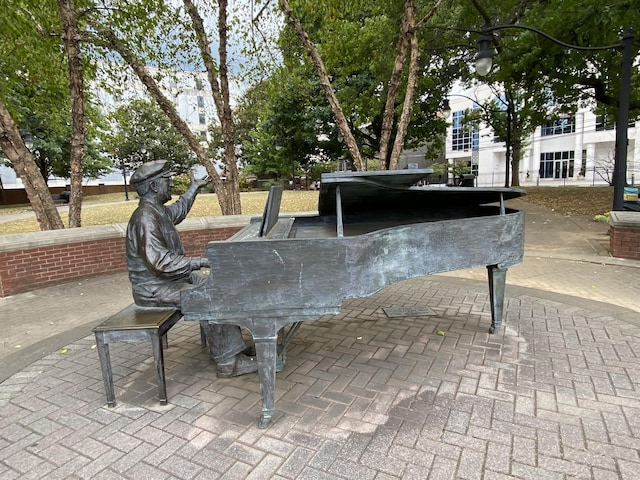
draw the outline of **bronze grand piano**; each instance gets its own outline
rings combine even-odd
[[[272,189],[262,218],[257,218],[228,241],[208,243],[206,254],[211,263],[211,273],[207,282],[200,287],[182,292],[182,309],[185,320],[236,324],[249,330],[255,342],[262,396],[262,413],[259,426],[265,428],[273,415],[278,333],[284,326],[339,312],[343,299],[369,296],[389,285],[410,278],[482,265],[487,265],[492,317],[490,332],[496,333],[501,327],[507,267],[521,262],[524,248],[524,213],[504,207],[505,200],[523,195],[525,191],[507,188],[441,187],[420,187],[414,185],[431,173],[430,169],[416,170],[337,173],[322,175],[317,215],[280,216],[278,212],[282,190]]]

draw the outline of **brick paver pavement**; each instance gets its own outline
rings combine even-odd
[[[402,282],[369,298],[346,301],[341,314],[305,323],[290,346],[287,366],[278,376],[275,422],[266,430],[257,429],[260,406],[259,386],[255,375],[221,381],[199,345],[198,326],[181,322],[170,333],[170,347],[166,352],[169,406],[158,406],[150,346],[143,344],[112,344],[118,407],[106,408],[99,363],[90,327],[131,301],[125,274],[77,282],[0,300],[3,331],[0,356],[0,478],[197,479],[413,479],[640,479],[640,406],[638,360],[640,349],[640,263],[608,257],[607,226],[585,217],[565,217],[517,200],[510,204],[526,211],[525,260],[507,274],[506,327],[497,335],[487,334],[490,319],[485,268],[477,268]],[[430,307],[435,315],[388,318],[385,307]]]
[[[183,479],[531,479],[640,479],[640,326],[588,304],[570,305],[537,295],[535,290],[518,287],[509,288],[506,303],[506,325],[498,335],[488,335],[490,316],[486,283],[441,276],[413,279],[388,288],[369,298],[346,301],[341,314],[305,323],[290,345],[287,366],[278,374],[275,422],[266,430],[256,428],[261,403],[256,375],[220,380],[200,347],[198,325],[181,322],[169,333],[170,348],[166,352],[169,405],[157,405],[150,348],[143,344],[117,344],[112,347],[118,406],[106,409],[98,358],[91,335],[37,361],[0,385],[0,478]],[[382,307],[430,307],[436,315],[388,318]]]

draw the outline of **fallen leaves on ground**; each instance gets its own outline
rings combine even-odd
[[[595,186],[591,187],[587,186],[560,186],[556,187],[524,187],[527,193],[521,200],[530,203],[539,205],[559,213],[569,216],[587,215],[592,216],[605,214],[611,210],[613,203],[613,187],[604,186]]]

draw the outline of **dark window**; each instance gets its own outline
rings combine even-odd
[[[614,130],[616,126],[616,119],[609,115],[597,115],[596,118],[596,131]],[[628,125],[630,128],[635,126],[635,120],[630,119]]]
[[[575,132],[575,117],[570,117],[568,118],[562,118],[543,124],[541,130],[541,135],[546,136],[573,133]]]
[[[572,178],[574,175],[574,169],[575,163],[573,151],[566,151],[562,152],[549,152],[540,154],[540,159],[539,178],[550,178],[559,179]]]
[[[470,125],[464,126],[464,111],[457,111],[453,113],[452,130],[452,149],[461,151],[474,150],[478,150],[479,146],[479,131],[471,126]]]
[[[204,100],[202,96],[198,96],[197,99],[198,110],[199,118],[199,124],[203,125],[206,124],[206,121],[204,109]]]

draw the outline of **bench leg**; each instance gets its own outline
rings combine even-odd
[[[200,321],[202,322],[199,322],[200,328],[200,333],[201,347],[202,349],[206,348],[207,344],[207,341],[205,332],[203,324],[204,322]]]
[[[162,406],[167,404],[166,382],[165,378],[164,361],[162,342],[157,330],[151,332],[151,341],[157,378],[158,392],[159,401]]]
[[[96,332],[95,334],[98,353],[100,361],[102,374],[108,406],[110,407],[114,407],[116,403],[111,362],[108,343],[105,343],[103,332]]]

